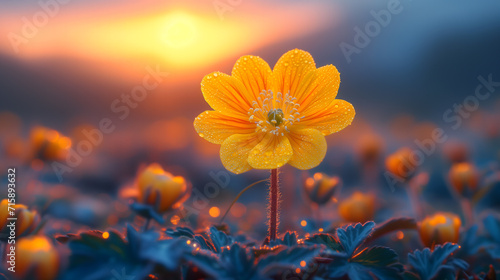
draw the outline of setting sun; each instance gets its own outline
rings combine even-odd
[[[173,15],[169,16],[167,22],[165,30],[164,29],[165,34],[163,38],[165,42],[169,47],[176,48],[182,48],[187,47],[193,44],[196,40],[198,31],[197,26],[195,26],[193,18],[186,14],[180,13]]]

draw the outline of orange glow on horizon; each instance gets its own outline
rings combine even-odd
[[[33,60],[46,57],[59,57],[73,58],[86,63],[90,63],[88,67],[103,68],[108,75],[112,69],[118,70],[118,77],[128,74],[135,74],[146,66],[153,63],[169,71],[189,70],[188,74],[207,66],[222,62],[229,63],[229,59],[246,54],[256,54],[254,50],[290,39],[300,37],[336,24],[340,19],[340,13],[332,9],[326,9],[324,4],[290,4],[248,3],[245,9],[237,9],[222,20],[216,11],[201,10],[199,2],[187,3],[173,5],[155,4],[146,9],[143,4],[130,3],[118,8],[130,10],[119,16],[109,17],[101,8],[90,22],[87,14],[97,8],[92,6],[87,10],[78,10],[66,9],[64,15],[52,19],[37,36],[29,40],[29,43],[18,46],[21,51],[14,52],[10,41],[0,43],[0,52],[4,51],[23,58]],[[7,17],[2,20],[3,25],[11,28],[0,28],[0,33],[20,29],[17,17]],[[110,6],[105,9],[114,10],[119,7]],[[255,13],[259,13],[259,21],[255,20]]]

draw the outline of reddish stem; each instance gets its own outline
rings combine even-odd
[[[474,220],[474,218],[473,209],[470,201],[466,198],[461,198],[461,205],[465,220],[465,226],[468,227],[472,225]]]
[[[269,193],[269,201],[270,205],[269,218],[269,240],[275,240],[277,236],[277,231],[279,220],[278,222],[279,200],[279,196],[278,173],[278,169],[272,169],[270,178],[271,182]]]

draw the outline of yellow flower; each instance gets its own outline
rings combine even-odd
[[[55,279],[58,273],[59,263],[59,259],[57,251],[54,247],[49,239],[44,236],[33,236],[31,237],[21,238],[16,245],[16,274],[21,277],[18,279],[28,279],[24,277],[30,276],[37,280],[50,280]]]
[[[341,201],[339,205],[339,213],[342,218],[347,221],[352,222],[361,222],[361,223],[372,220],[374,216],[375,212],[375,198],[373,194],[364,194],[360,192],[356,192],[346,199]]]
[[[304,185],[304,189],[309,198],[315,203],[319,205],[322,205],[330,201],[333,195],[338,192],[341,185],[341,181],[339,177],[336,176],[332,177],[326,175],[322,173],[315,173],[313,177],[307,178]]]
[[[459,232],[461,224],[460,218],[456,215],[452,213],[437,213],[432,216],[426,217],[423,221],[419,223],[419,232],[421,239],[425,246],[430,247],[437,244],[442,244],[448,242],[456,243],[459,239]]]
[[[187,183],[184,178],[180,176],[176,176],[164,171],[162,167],[159,164],[153,163],[140,173],[137,180],[137,184],[139,191],[139,202],[155,206],[157,211],[161,213],[171,209],[176,209],[188,198],[189,194]]]
[[[0,204],[0,226],[1,232],[7,233],[11,230],[7,226],[9,223],[8,218],[13,217],[17,218],[15,228],[16,236],[20,236],[24,235],[29,234],[35,230],[38,226],[40,221],[40,215],[35,211],[31,211],[24,205],[20,204],[10,205],[14,210],[15,216],[11,216],[9,207],[7,199],[3,199]]]
[[[311,55],[307,52],[296,49],[283,54],[272,71],[264,60],[256,56],[243,56],[234,65],[231,76],[219,72],[215,72],[204,77],[200,86],[204,97],[213,110],[204,112],[195,119],[194,126],[199,135],[212,143],[221,144],[220,157],[225,168],[234,173],[242,173],[252,169],[275,169],[288,163],[296,168],[304,170],[316,167],[324,158],[327,146],[324,136],[340,131],[351,123],[355,114],[353,106],[346,101],[335,99],[340,83],[340,75],[335,66],[329,65],[317,68]]]

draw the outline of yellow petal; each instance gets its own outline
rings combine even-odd
[[[246,89],[245,93],[248,94],[247,99],[251,102],[255,100],[256,101],[262,91],[271,89],[270,84],[272,80],[272,72],[267,62],[266,62],[261,58],[257,56],[252,56],[250,55],[241,57],[235,64],[232,71],[232,76],[236,78],[242,82]]]
[[[251,106],[251,102],[246,98],[247,95],[245,87],[242,82],[234,77],[219,72],[215,72],[204,77],[201,83],[201,90],[206,101],[213,109],[226,115],[244,120],[248,118],[248,110]]]
[[[353,106],[349,103],[343,100],[336,99],[323,110],[316,113],[312,115],[308,115],[303,118],[297,125],[297,126],[305,128],[306,127],[311,127],[321,131],[324,135],[328,135],[339,131],[351,124],[354,118],[355,114],[355,110]]]
[[[252,169],[247,160],[248,160],[249,152],[260,142],[263,137],[263,134],[252,133],[250,134],[235,134],[230,136],[223,142],[221,146],[220,153],[221,160],[225,168],[233,173],[238,174],[245,172]]]
[[[320,164],[326,155],[327,146],[325,138],[321,132],[315,129],[309,128],[311,129],[304,129],[292,131],[288,134],[289,140],[293,150],[293,155],[289,163],[291,165],[299,169],[304,170],[314,168]]]
[[[316,75],[315,71],[316,69],[313,57],[306,51],[295,49],[284,54],[277,62],[273,70],[273,87],[272,89],[274,93],[280,92],[284,95],[290,92],[291,95],[299,99],[304,95],[307,94],[308,88],[312,83]]]
[[[308,87],[300,91],[305,94],[297,98],[296,103],[300,104],[299,111],[303,117],[304,116],[314,114],[325,109],[336,97],[340,84],[340,74],[335,66],[331,65],[326,65],[315,70],[315,76],[313,81]]]
[[[194,126],[198,134],[203,138],[212,143],[221,144],[230,136],[234,134],[246,134],[255,132],[256,125],[248,121],[230,117],[224,114],[214,111],[205,111],[196,118],[194,122]]]
[[[291,144],[286,136],[277,136],[273,134],[266,133],[264,138],[251,150],[248,158],[248,162],[250,166],[256,169],[273,169],[278,168],[284,165],[289,161],[293,154]]]

